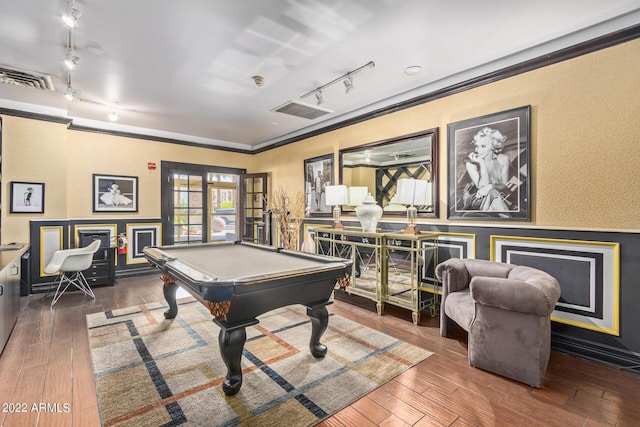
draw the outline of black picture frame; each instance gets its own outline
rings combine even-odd
[[[10,213],[44,213],[45,199],[45,183],[10,181],[10,198],[11,202],[10,209]]]
[[[93,174],[93,212],[138,212],[138,177],[132,176],[109,175],[103,174]]]
[[[305,207],[305,216],[310,217],[330,217],[332,214],[332,207],[325,204],[325,193],[324,188],[328,185],[334,185],[334,154],[329,154],[304,160],[304,185]]]
[[[511,220],[526,221],[530,219],[530,105],[516,108],[448,124],[448,218],[470,220]],[[505,138],[501,147],[491,152],[492,160],[490,172],[484,174],[485,178],[479,181],[477,177],[482,175],[481,171],[487,171],[486,166],[482,167],[474,154],[477,147],[483,145],[474,143],[474,137],[484,131],[484,137],[497,131]],[[485,188],[480,190],[475,182]],[[485,149],[490,149],[489,145],[484,143]]]

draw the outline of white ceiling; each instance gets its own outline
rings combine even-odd
[[[65,0],[0,0],[0,65],[50,74],[55,82],[55,92],[0,83],[0,107],[70,118],[75,125],[177,139],[233,148],[253,150],[472,78],[640,23],[640,0],[258,0],[76,0],[74,6],[83,13],[73,34],[74,54],[82,59],[71,77],[73,87],[81,92],[80,98],[70,102],[63,97],[68,79],[63,63],[68,35],[60,19]],[[315,96],[299,99],[302,95],[371,61],[376,65],[354,74],[355,89],[346,95],[341,81],[325,89],[323,107],[335,112],[312,120],[270,111],[291,99],[315,105]],[[417,77],[404,74],[405,67],[418,64],[424,68]],[[106,118],[112,107],[119,109],[119,120],[114,123]],[[265,76],[265,84],[259,88],[251,77],[255,75]]]

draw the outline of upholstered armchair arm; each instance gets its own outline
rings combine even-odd
[[[444,293],[447,294],[465,289],[469,286],[470,276],[464,263],[461,259],[455,258],[451,258],[437,265],[435,273],[437,278],[442,284]]]
[[[541,316],[548,316],[553,311],[560,294],[559,285],[555,279],[543,277],[535,279],[539,282],[535,284],[526,281],[515,279],[476,276],[472,278],[470,284],[471,296],[475,302],[482,305],[491,306],[513,311],[534,314]]]

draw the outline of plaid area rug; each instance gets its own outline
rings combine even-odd
[[[272,311],[260,317],[260,324],[247,328],[247,339],[242,360],[243,384],[238,394],[226,397],[220,386],[227,371],[218,350],[218,327],[205,307],[189,297],[179,302],[179,315],[173,320],[164,319],[165,306],[158,303],[87,315],[91,353],[102,422],[104,426],[167,426],[184,424],[196,426],[303,426],[312,425],[333,414],[432,354],[428,351],[401,341],[336,315],[331,315],[328,328],[320,341],[329,348],[324,359],[314,359],[308,348],[311,326],[304,307],[292,306]]]

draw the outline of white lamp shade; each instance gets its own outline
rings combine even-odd
[[[347,187],[344,185],[334,185],[330,186],[325,186],[325,199],[326,205],[333,206],[339,205],[343,205],[347,204]]]
[[[368,193],[368,187],[362,186],[353,186],[348,188],[348,206],[356,206],[361,205]]]
[[[427,182],[427,184],[425,194],[425,202],[422,204],[429,206],[433,205],[432,197],[433,199],[432,190],[433,182]]]
[[[409,205],[423,205],[427,203],[427,192],[430,192],[430,183],[424,180],[408,179],[399,179],[397,185],[397,190],[396,195],[398,203]]]
[[[416,180],[415,185],[414,199],[413,204],[418,206],[425,205],[427,201],[426,197],[429,184],[426,180]]]

